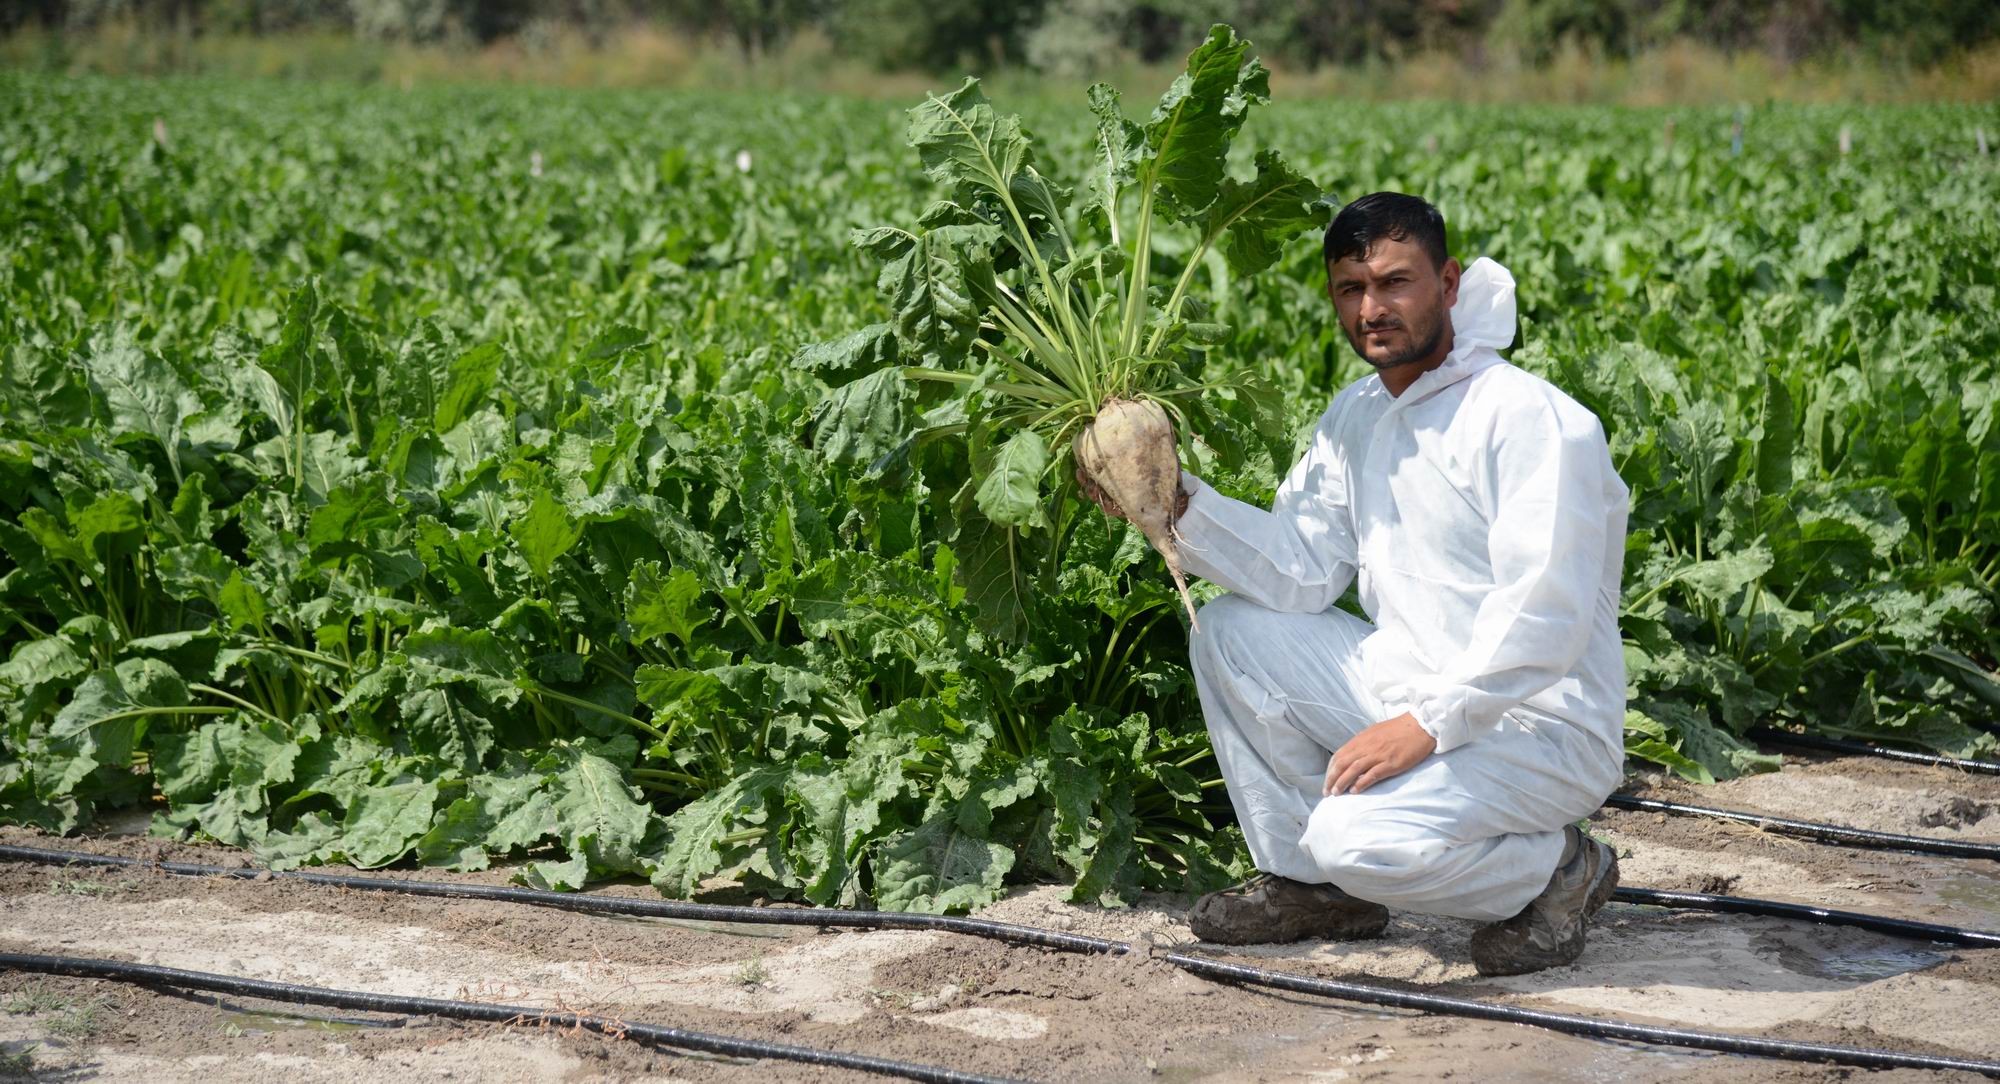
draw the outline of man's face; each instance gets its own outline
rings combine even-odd
[[[1379,371],[1427,359],[1436,353],[1449,330],[1449,309],[1456,302],[1460,268],[1456,260],[1447,260],[1443,268],[1436,267],[1421,247],[1411,241],[1381,238],[1360,258],[1344,258],[1330,266],[1328,292],[1336,307],[1342,327],[1356,353]]]

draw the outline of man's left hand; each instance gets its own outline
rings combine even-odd
[[[1322,796],[1361,792],[1377,782],[1394,777],[1416,766],[1436,750],[1436,741],[1408,712],[1366,728],[1342,746],[1333,756],[1326,773]]]

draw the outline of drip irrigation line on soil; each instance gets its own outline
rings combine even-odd
[[[0,953],[0,969],[63,976],[109,980],[145,986],[205,991],[290,1004],[313,1005],[402,1016],[427,1016],[547,1029],[581,1029],[658,1046],[737,1057],[784,1060],[942,1084],[1015,1084],[1009,1080],[935,1066],[589,1015],[498,1004],[394,995],[300,985],[112,960],[32,954]]]
[[[1761,727],[1749,730],[1747,736],[1760,741],[1823,751],[1890,759],[1904,762],[1946,767],[1973,773],[2000,775],[2000,761],[1957,758],[1890,748],[1871,743],[1803,734]]]
[[[1089,952],[1124,951],[1124,942],[1005,922],[958,916],[794,906],[752,906],[547,891],[507,886],[410,880],[394,877],[345,875],[162,861],[0,844],[0,860],[59,866],[138,868],[182,876],[217,876],[241,880],[281,879],[345,889],[531,905],[580,912],[694,921],[789,925],[825,928],[936,930],[1064,951]],[[1623,901],[1663,907],[1792,919],[1823,925],[1847,926],[1914,940],[1977,947],[2000,947],[2000,933],[1760,899],[1640,888],[1618,888],[1615,897]]]
[[[1874,1068],[1909,1068],[1968,1071],[2000,1078],[2000,1062],[1652,1026],[1310,976],[1229,963],[1183,952],[1157,951],[1116,940],[969,917],[837,909],[739,906],[551,892],[507,887],[210,866],[0,845],[0,861],[149,869],[173,874],[247,879],[278,878],[342,888],[538,905],[574,911],[709,921],[794,925],[828,928],[935,930],[1069,952],[1120,955],[1139,952],[1204,978],[1353,1002],[1500,1022],[1525,1024],[1573,1035],[1783,1059]],[[1767,901],[1704,894],[1621,888],[1615,897],[1633,903],[1799,919],[1820,924],[1847,925],[1905,937],[1987,947],[2000,947],[2000,934]]]
[[[2000,1061],[1953,1057],[1663,1027],[1517,1007],[1427,993],[1295,975],[1285,972],[1237,965],[1179,953],[1163,953],[1155,956],[1197,975],[1215,980],[1397,1008],[1539,1027],[1583,1037],[1654,1044],[1797,1061],[1838,1064],[1878,1069],[1901,1068],[1966,1071],[2000,1078]]]
[[[1796,920],[1817,924],[1845,926],[1902,938],[1980,948],[2000,948],[2000,933],[1782,902],[1685,891],[1622,887],[1615,890],[1613,898],[1621,902],[1644,905]]]
[[[1806,839],[1814,842],[1865,848],[1887,849],[1954,857],[2000,861],[2000,844],[1982,843],[1888,833],[1830,824],[1801,821],[1750,812],[1681,804],[1614,793],[1606,799],[1605,806],[1624,810],[1705,817],[1748,824],[1774,834]]]
[[[112,960],[0,952],[0,969],[124,982],[143,986],[205,991],[290,1004],[304,1004],[404,1016],[428,1016],[548,1029],[582,1029],[654,1045],[730,1056],[786,1060],[944,1084],[1012,1084],[1009,1080],[926,1065],[580,1014],[523,1007],[324,988]],[[2000,1062],[1643,1025],[1301,975],[1229,963],[1181,953],[1161,953],[1152,957],[1211,980],[1401,1009],[1534,1026],[1583,1037],[1685,1047],[1726,1053],[1881,1069],[1894,1068],[1964,1071],[2000,1078]],[[1135,951],[1130,944],[1091,938],[1117,953]]]

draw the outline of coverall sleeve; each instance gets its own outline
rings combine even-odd
[[[1280,486],[1269,512],[1223,495],[1192,474],[1183,471],[1182,486],[1189,495],[1188,508],[1177,524],[1181,537],[1180,552],[1184,569],[1274,611],[1316,614],[1332,606],[1353,580],[1357,551],[1339,447],[1334,436],[1338,399],[1317,424],[1311,445]]]
[[[1495,588],[1480,601],[1466,648],[1444,662],[1436,676],[1411,682],[1410,711],[1444,753],[1493,730],[1504,713],[1562,680],[1576,666],[1590,639],[1602,583],[1610,509],[1605,479],[1611,468],[1606,440],[1596,418],[1543,401],[1531,408],[1512,412],[1498,425],[1487,461],[1487,488],[1492,510],[1487,543]]]

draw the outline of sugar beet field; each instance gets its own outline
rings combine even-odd
[[[994,104],[1022,115],[1035,183],[1014,186],[1036,254],[1005,256],[1008,223],[908,135],[912,102],[615,92],[0,77],[0,826],[0,1077],[89,1078],[868,1079],[862,1072],[646,1039],[644,1023],[1018,1078],[1079,1080],[1606,1079],[1935,1079],[2000,1071],[2000,780],[1962,762],[2000,760],[2000,154],[2000,106],[1623,110],[1255,101],[1205,194],[1288,193],[1285,213],[1221,227],[1184,188],[1145,232],[1114,193],[1145,138],[1076,94]],[[1064,291],[1128,272],[1143,237],[1138,334],[1184,383],[1189,465],[1222,491],[1263,504],[1333,391],[1366,373],[1334,321],[1312,232],[1328,204],[1383,188],[1426,194],[1445,212],[1457,256],[1495,258],[1520,282],[1515,363],[1551,378],[1601,417],[1632,501],[1624,583],[1630,785],[1592,824],[1621,851],[1626,886],[1693,895],[1614,902],[1578,966],[1511,980],[1474,975],[1461,922],[1400,914],[1384,941],[1227,950],[1193,941],[1183,908],[1249,870],[1193,695],[1182,603],[1146,539],[1077,498],[1060,440],[1000,432],[1008,334],[1060,309],[1038,285],[980,307],[1045,257]],[[1201,962],[1517,1009],[1905,1056],[1776,1061],[1616,1034],[1587,1037],[1201,972]],[[318,987],[522,1008],[512,1028],[386,1005],[287,1005],[276,992],[38,972],[25,954],[87,957]],[[1008,944],[910,920],[883,930],[645,907],[682,901],[963,915],[1124,942],[1122,954]],[[636,902],[622,915],[390,894],[287,877],[302,869]],[[1906,837],[1813,841],[1773,823],[1683,815],[1643,800],[1716,807]],[[1718,895],[1931,923],[1920,930],[1733,908]],[[21,848],[82,850],[131,865],[45,865]],[[1954,764],[1894,762],[1815,737],[1945,756]],[[273,871],[248,878],[175,876],[173,860]],[[1125,87],[1124,112],[1143,122],[1160,87]]]

